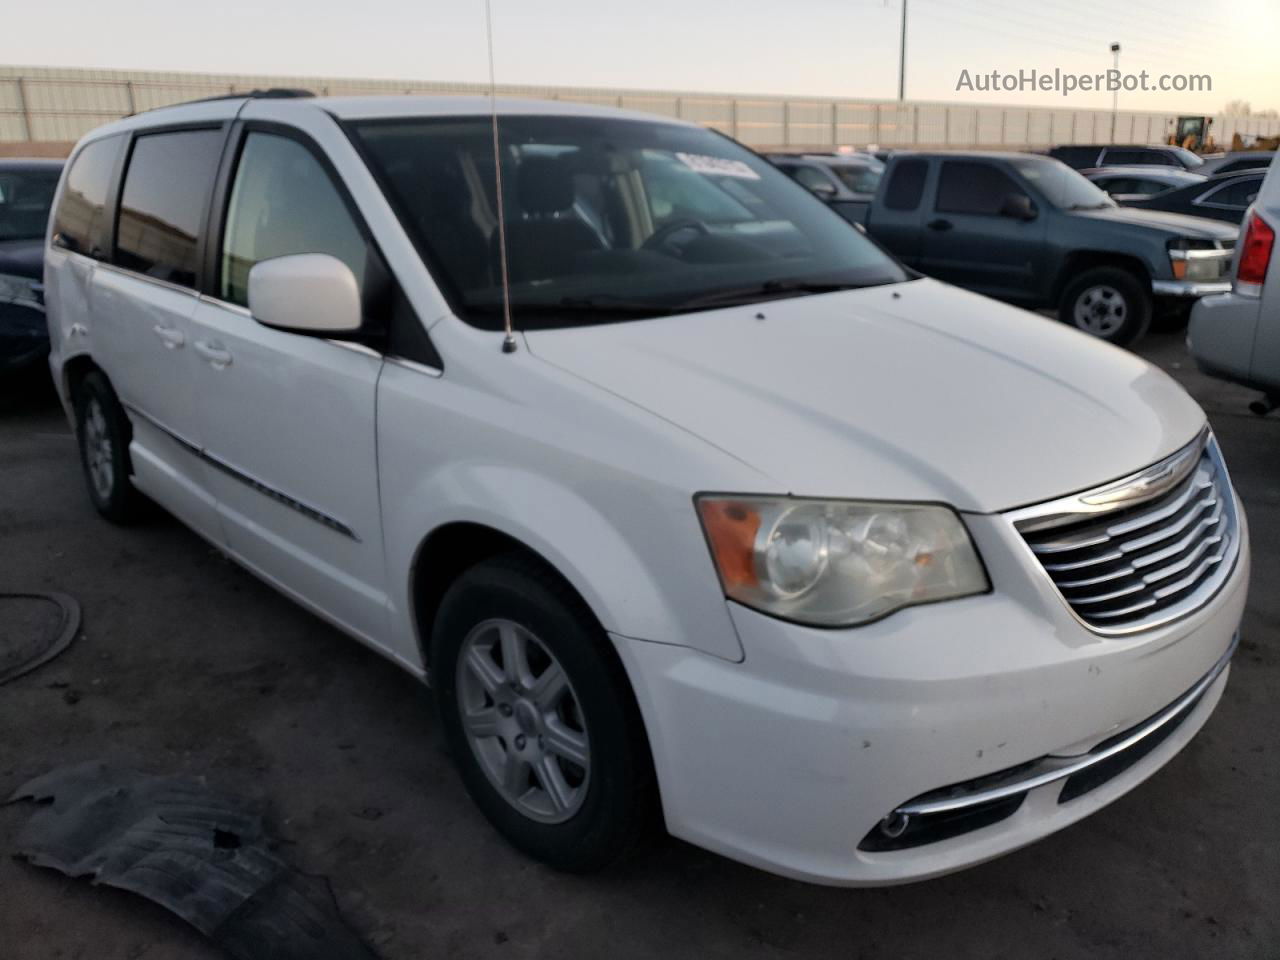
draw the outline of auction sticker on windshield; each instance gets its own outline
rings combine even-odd
[[[691,169],[701,174],[711,176],[727,176],[753,180],[760,180],[759,175],[750,168],[745,162],[706,155],[694,154],[680,152],[675,154],[679,160]]]

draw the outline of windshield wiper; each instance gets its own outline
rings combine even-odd
[[[557,301],[511,302],[512,315],[540,316],[538,317],[587,315],[605,317],[614,316],[639,317],[669,315],[674,311],[670,305],[649,301],[614,298],[606,296],[566,297]],[[502,302],[469,303],[469,310],[498,314],[502,311]]]
[[[696,309],[701,307],[745,305],[760,301],[857,289],[880,284],[876,283],[819,282],[792,280],[770,280],[752,286],[725,290],[711,293],[680,302],[677,306],[682,310]]]

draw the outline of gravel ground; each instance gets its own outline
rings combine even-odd
[[[64,590],[84,604],[84,634],[62,658],[0,689],[0,796],[51,766],[96,758],[156,773],[204,774],[218,786],[267,799],[285,856],[304,871],[329,876],[346,917],[386,959],[438,957],[773,957],[1280,957],[1280,753],[1275,740],[1280,612],[1280,415],[1260,420],[1244,410],[1251,394],[1194,373],[1178,333],[1149,336],[1142,352],[1180,379],[1209,411],[1251,519],[1255,557],[1253,590],[1232,680],[1216,713],[1196,741],[1148,782],[1094,817],[1011,856],[941,880],[885,890],[832,890],[779,879],[666,838],[601,877],[575,878],[549,872],[508,849],[473,808],[450,768],[423,693],[409,677],[265,587],[166,516],[138,529],[118,530],[97,519],[81,486],[72,438],[50,391],[26,385],[0,393],[0,589]],[[73,881],[0,855],[0,954],[12,960],[149,958],[191,960],[222,955],[174,917],[134,896]],[[0,853],[9,853],[29,807],[0,807]]]

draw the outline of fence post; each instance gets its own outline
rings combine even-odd
[[[831,105],[831,132],[833,149],[840,147],[839,138],[838,103],[834,102]]]
[[[125,85],[129,116],[136,114],[137,110],[135,97],[134,84],[132,80],[126,80]]]
[[[25,88],[25,78],[18,76],[16,79],[16,83],[19,107],[22,118],[27,141],[32,141],[35,139],[31,122],[31,118]]]

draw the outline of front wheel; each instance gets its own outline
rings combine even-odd
[[[1150,293],[1138,277],[1124,269],[1116,267],[1098,267],[1086,271],[1069,283],[1064,290],[1059,306],[1059,320],[1084,332],[1116,345],[1127,346],[1136,342],[1144,335],[1151,321],[1152,305]]]
[[[629,684],[609,640],[579,598],[551,572],[531,558],[514,554],[485,561],[463,574],[444,595],[433,633],[431,666],[443,730],[467,790],[490,821],[516,848],[560,870],[586,872],[603,868],[632,846],[648,827],[653,778],[648,744]]]

